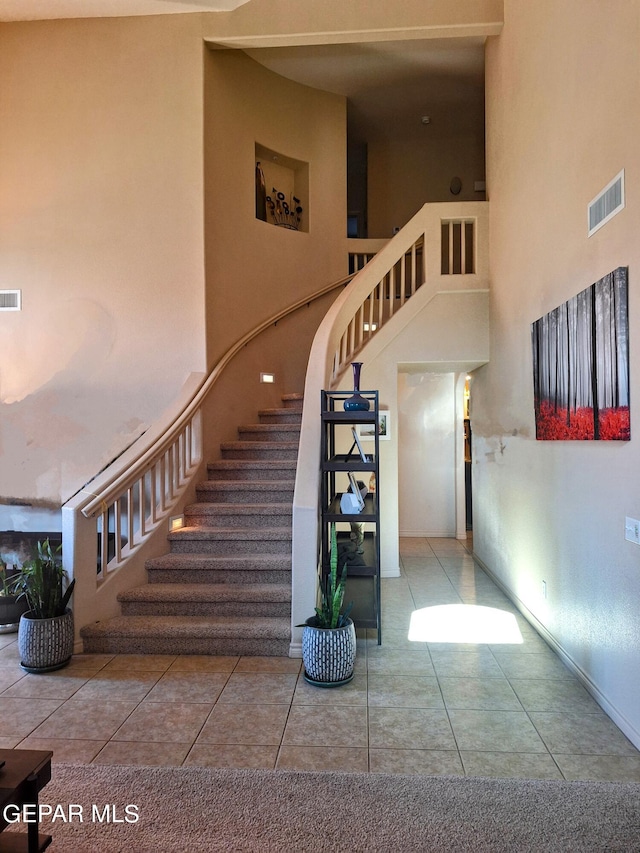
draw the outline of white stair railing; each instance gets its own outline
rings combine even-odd
[[[101,583],[108,574],[120,568],[134,552],[168,516],[183,494],[202,458],[201,433],[201,412],[198,407],[187,420],[183,420],[160,441],[139,468],[135,478],[126,477],[124,484],[121,477],[82,509],[84,516],[96,519],[97,550],[97,582]]]
[[[422,305],[439,292],[463,291],[485,286],[488,276],[488,204],[484,202],[427,204],[357,272],[348,288],[336,299],[319,328],[312,345],[305,384],[302,425],[294,496],[292,557],[293,563],[292,640],[291,655],[299,654],[301,631],[298,626],[313,612],[317,585],[319,504],[320,392],[335,386],[350,363],[366,345],[426,283],[428,291]],[[447,248],[447,267],[442,263],[444,233],[451,236]],[[467,272],[471,263],[473,272]]]
[[[351,238],[347,240],[349,261],[349,273],[354,274],[361,270],[384,246],[389,241],[386,239],[373,239]]]
[[[364,299],[358,304],[352,317],[348,319],[338,342],[333,356],[332,381],[341,374],[347,364],[351,362],[354,356],[393,315],[417,290],[424,283],[424,232],[416,234],[414,240],[407,244],[407,240],[397,240],[397,246],[390,258],[379,263],[376,260],[387,244],[374,256],[368,256],[371,267],[367,266],[367,272],[364,278],[370,288],[369,292],[364,294]],[[388,258],[389,252],[385,252],[384,258]],[[403,228],[403,237],[408,238]],[[358,292],[362,292],[361,285]]]

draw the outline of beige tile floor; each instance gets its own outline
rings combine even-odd
[[[401,546],[403,577],[383,580],[383,644],[379,647],[372,635],[359,637],[356,674],[351,684],[337,689],[319,689],[303,681],[300,660],[284,658],[116,655],[77,655],[66,668],[50,675],[26,675],[20,668],[15,634],[0,636],[0,747],[53,749],[55,762],[331,770],[514,777],[640,781],[640,754],[472,559],[465,543],[444,539],[404,539]],[[411,614],[429,607],[428,631],[441,612],[450,637],[420,633],[408,640]],[[498,635],[479,635],[471,617],[476,615],[488,616],[488,627]],[[505,638],[502,619],[515,634]],[[458,622],[460,605],[466,605]]]

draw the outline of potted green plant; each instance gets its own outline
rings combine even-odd
[[[304,667],[304,678],[310,683],[324,687],[333,687],[348,683],[353,677],[356,654],[356,635],[353,620],[348,616],[353,604],[349,604],[343,612],[343,602],[348,568],[344,566],[339,581],[337,569],[338,558],[337,539],[335,524],[331,524],[330,572],[320,580],[320,603],[315,609],[315,615],[307,619],[303,626],[302,643],[302,652]]]
[[[21,616],[18,633],[18,646],[22,668],[29,672],[40,673],[59,669],[68,663],[73,653],[74,633],[73,613],[68,606],[76,580],[69,582],[67,573],[64,569],[59,554],[61,547],[54,552],[48,538],[44,542],[38,542],[36,556],[22,564],[19,582],[20,595],[26,599],[29,609]]]
[[[0,556],[0,634],[17,632],[21,615],[27,610],[28,606],[27,602],[19,597],[19,588],[20,572],[16,568],[8,566]]]

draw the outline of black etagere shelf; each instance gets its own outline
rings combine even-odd
[[[353,391],[321,391],[322,436],[321,441],[321,529],[322,569],[325,574],[330,570],[330,532],[332,522],[344,527],[352,522],[364,524],[364,540],[360,546],[362,552],[348,562],[345,603],[353,602],[351,616],[357,628],[376,629],[377,641],[381,644],[379,505],[379,404],[377,391],[359,391],[360,395],[370,402],[369,411],[344,411],[344,402],[353,395]],[[341,497],[348,488],[348,472],[369,487],[372,477],[376,487],[365,495],[363,511],[356,513],[342,513],[340,506]],[[339,549],[350,549],[351,528],[344,530],[339,527],[337,536]],[[363,442],[361,435],[363,426],[373,439]]]

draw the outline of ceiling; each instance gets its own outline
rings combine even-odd
[[[394,134],[446,133],[454,120],[458,133],[467,120],[470,127],[476,126],[484,111],[484,37],[448,39],[429,39],[253,49],[245,49],[247,54],[276,73],[312,87],[343,95],[348,98],[350,135],[352,139],[383,135],[392,130]],[[422,124],[422,116],[429,116],[429,125]]]
[[[107,17],[119,17],[211,11],[231,11],[249,0],[0,0],[0,21],[17,21],[74,18]]]
[[[361,42],[356,43],[246,49],[247,54],[276,73],[306,85],[346,96],[348,100],[349,133],[352,141],[371,139],[377,136],[425,133],[447,135],[453,126],[456,133],[463,132],[465,125],[477,128],[484,111],[484,37],[465,37],[461,38]],[[249,0],[0,0],[0,21],[129,16],[234,10]],[[422,123],[422,116],[429,116],[429,124]]]

